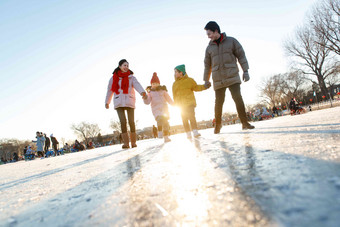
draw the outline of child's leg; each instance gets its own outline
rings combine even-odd
[[[190,131],[189,120],[187,110],[187,108],[182,107],[181,110],[181,116],[183,124],[185,131],[186,132],[190,132],[191,130]]]
[[[163,133],[165,136],[169,136],[170,135],[169,130],[170,130],[170,126],[167,118],[164,118],[163,125]]]
[[[171,141],[169,137],[170,133],[169,132],[170,127],[168,122],[168,118],[167,117],[163,117],[163,130],[164,138],[164,142],[169,142]]]
[[[164,136],[169,136],[169,131],[170,127],[168,121],[168,117],[164,116],[160,116],[159,118],[160,126],[161,126],[160,128],[162,131]]]
[[[157,137],[159,138],[163,138],[163,131],[162,133],[163,125],[163,116],[159,116],[156,118],[157,124],[157,130],[158,132]]]
[[[187,108],[188,118],[190,121],[191,129],[193,130],[197,130],[197,124],[195,116],[195,107],[189,107],[191,108]]]
[[[189,114],[189,118],[192,130],[194,137],[196,137],[196,138],[202,135],[198,132],[197,128],[197,124],[195,116],[195,111],[193,106],[192,108],[190,108],[188,112]]]
[[[169,128],[168,118],[165,116],[160,116],[157,118],[158,120],[157,122],[159,126],[158,129],[159,130],[158,133],[160,136],[161,134],[163,138],[164,135],[164,140],[165,142],[169,142],[172,141],[168,138],[169,134],[169,130],[170,126]]]
[[[157,124],[157,128],[158,132],[162,131],[163,126],[162,128],[163,124],[163,116],[159,116],[156,118]]]

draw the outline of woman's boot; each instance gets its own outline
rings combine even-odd
[[[130,148],[129,145],[129,138],[128,133],[122,133],[123,144],[122,147],[124,149]]]
[[[137,137],[136,138],[136,133],[135,132],[130,134],[131,136],[131,146],[132,148],[137,147],[136,143]]]

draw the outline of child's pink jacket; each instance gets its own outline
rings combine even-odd
[[[168,103],[172,105],[173,105],[174,102],[173,101],[166,90],[160,89],[156,90],[151,90],[149,91],[147,99],[143,100],[146,105],[147,103],[147,105],[151,103],[152,112],[155,118],[155,119],[159,116],[165,116],[169,117],[168,107]]]

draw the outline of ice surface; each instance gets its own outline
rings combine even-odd
[[[240,125],[224,126],[218,135],[213,134],[213,129],[202,130],[200,139],[188,140],[184,134],[171,136],[172,142],[164,144],[163,140],[157,139],[138,141],[138,148],[122,150],[120,144],[67,155],[25,162],[12,163],[0,166],[0,226],[182,226],[250,226],[338,226],[340,219],[340,107],[336,107],[294,116],[287,116],[254,123],[255,130],[242,131]]]

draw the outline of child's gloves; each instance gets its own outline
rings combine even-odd
[[[209,81],[205,81],[204,87],[207,89],[211,87],[211,83]]]
[[[245,82],[249,81],[250,78],[249,75],[248,71],[244,71],[243,76],[243,81]]]
[[[146,92],[143,92],[142,94],[142,98],[145,99],[147,99],[148,96],[147,96]]]

